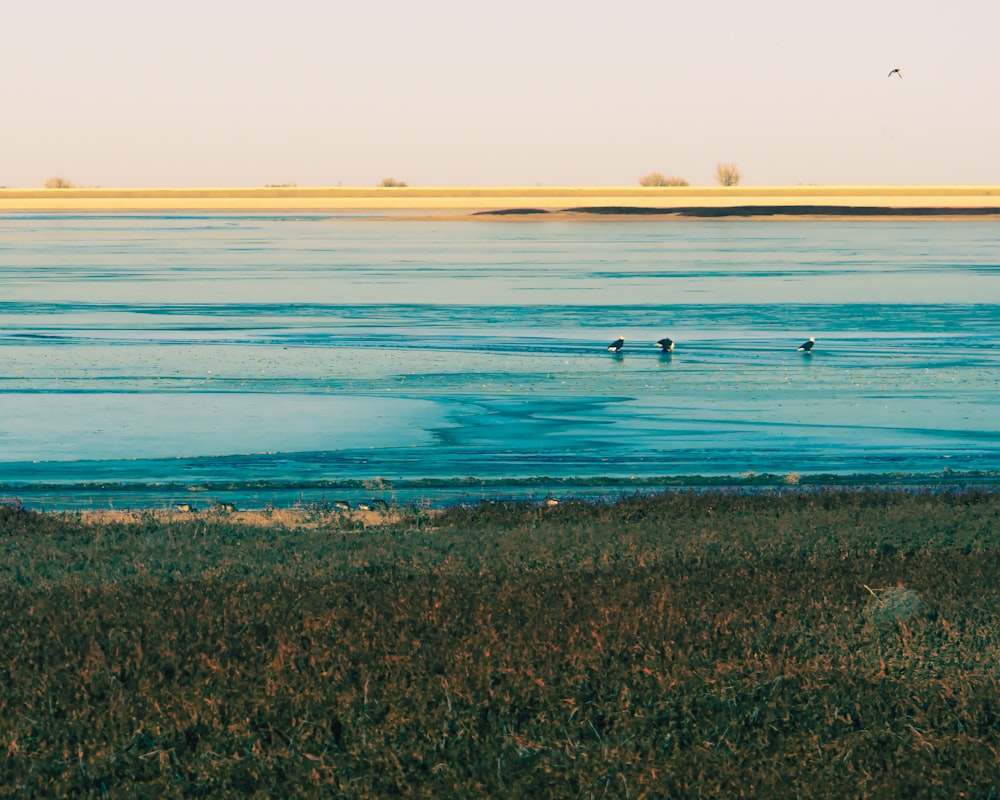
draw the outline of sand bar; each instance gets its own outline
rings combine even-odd
[[[440,214],[464,215],[479,212],[539,212],[530,216],[608,214],[654,216],[675,213],[689,213],[702,209],[739,209],[737,215],[878,215],[878,209],[893,210],[894,214],[939,212],[960,216],[964,210],[977,215],[1000,215],[1000,186],[831,186],[631,187],[390,187],[126,188],[0,189],[0,212],[220,211],[325,212],[376,211],[401,212],[405,215]]]

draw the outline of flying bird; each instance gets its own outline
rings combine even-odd
[[[613,352],[617,353],[621,351],[623,347],[626,337],[622,336],[609,345],[607,349],[609,352]]]
[[[655,344],[660,347],[663,353],[669,353],[673,351],[675,342],[671,339],[666,337],[657,341]]]
[[[801,351],[808,353],[813,349],[815,341],[814,337],[810,337],[807,341],[803,342],[796,350]]]
[[[887,77],[890,77],[895,74],[896,75],[901,79],[902,79],[901,69],[899,68],[894,68],[889,72]]]

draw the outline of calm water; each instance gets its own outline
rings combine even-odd
[[[453,499],[455,478],[469,478],[458,494],[615,492],[674,476],[730,476],[748,473],[965,475],[997,483],[1000,458],[1000,224],[994,221],[513,221],[439,222],[360,217],[233,215],[5,215],[0,220],[0,493],[46,507],[147,506],[230,498],[246,506],[374,495],[378,478],[393,482],[398,499]],[[678,342],[673,357],[662,357],[652,343],[665,335]],[[604,350],[619,334],[628,337],[620,358]],[[818,340],[811,357],[795,350],[809,335]]]

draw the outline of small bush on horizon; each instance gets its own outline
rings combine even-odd
[[[67,179],[57,176],[48,178],[44,183],[44,188],[51,189],[59,189],[74,188],[74,184]]]
[[[675,186],[690,186],[690,183],[685,179],[674,176],[666,176],[657,172],[653,172],[639,179],[640,186],[648,187]]]
[[[379,183],[379,187],[388,188],[398,188],[407,187],[407,183],[402,181],[398,181],[391,177],[389,178],[385,178]]]
[[[735,163],[726,164],[720,163],[716,165],[715,179],[722,186],[738,186],[741,179],[741,175]]]

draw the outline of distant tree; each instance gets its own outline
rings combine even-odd
[[[716,168],[715,179],[722,186],[738,186],[740,182],[741,176],[736,164],[735,163],[725,164],[719,163]]]
[[[59,189],[74,188],[74,184],[67,179],[58,176],[47,179],[44,183],[44,187],[50,189]]]
[[[264,188],[296,188],[298,184],[292,183],[282,183],[278,184],[266,184]]]
[[[399,188],[400,187],[407,187],[407,183],[401,181],[397,181],[393,178],[384,178],[379,184],[380,187],[392,188],[393,187]]]
[[[689,182],[682,178],[674,176],[666,176],[657,172],[653,172],[639,179],[639,184],[644,187],[663,186],[690,186]]]

